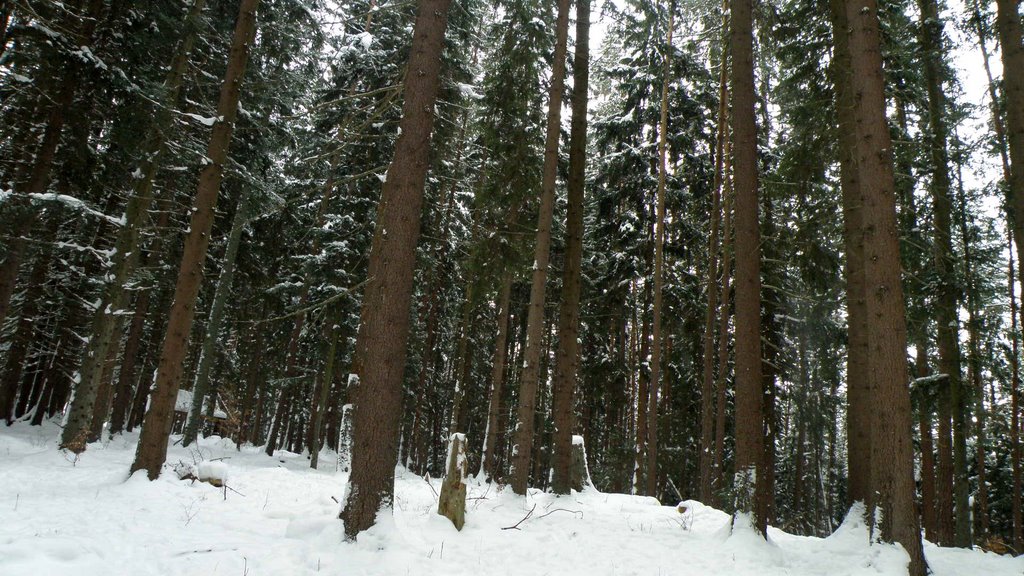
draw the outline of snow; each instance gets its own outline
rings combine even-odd
[[[69,195],[54,193],[31,193],[27,195],[33,200],[38,201],[48,201],[61,203],[71,209],[78,210],[99,218],[103,219],[116,226],[122,226],[125,222],[123,217],[119,218],[112,217],[92,208],[84,201],[80,199]]]
[[[191,113],[182,113],[182,115],[189,117],[203,125],[208,127],[212,127],[215,123],[219,121],[223,121],[223,116],[205,117],[197,114]]]
[[[193,395],[192,391],[182,390],[179,389],[177,393],[174,410],[177,412],[190,413],[193,400]],[[213,414],[215,418],[223,419],[227,418],[226,412],[218,405],[214,410]],[[205,398],[201,413],[206,414],[209,399]],[[147,407],[148,410],[148,402]]]
[[[591,489],[564,497],[533,491],[525,498],[469,478],[467,524],[461,533],[435,513],[439,481],[397,470],[394,514],[380,513],[378,525],[346,544],[337,513],[348,474],[330,469],[310,470],[306,457],[281,451],[269,459],[257,446],[235,451],[233,443],[217,437],[205,438],[188,450],[171,441],[167,464],[182,462],[231,472],[225,490],[201,482],[179,481],[169,466],[157,481],[149,482],[143,472],[126,478],[138,438],[135,433],[92,445],[77,459],[56,450],[57,425],[34,427],[19,423],[0,431],[0,574],[11,576],[48,574],[101,575],[311,575],[315,574],[374,575],[657,575],[896,575],[905,573],[907,555],[896,545],[868,545],[868,530],[861,519],[850,518],[829,538],[800,537],[771,528],[766,542],[744,523],[730,531],[731,516],[690,499],[675,506],[662,506],[653,498],[601,493]],[[1024,570],[1024,559],[926,545],[925,551],[936,575],[1019,576]]]
[[[201,481],[215,480],[221,482],[226,482],[228,479],[228,466],[224,461],[220,460],[211,461],[207,460],[199,463],[196,469],[196,476]]]

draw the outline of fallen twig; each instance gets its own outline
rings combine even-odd
[[[529,512],[518,522],[515,525],[507,527],[503,527],[502,530],[507,530],[514,529],[519,530],[519,525],[521,524],[531,517],[535,510],[537,506],[536,502]]]

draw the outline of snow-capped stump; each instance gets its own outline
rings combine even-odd
[[[196,476],[200,481],[208,483],[216,487],[223,487],[228,478],[228,465],[222,461],[214,461],[204,461],[199,463],[196,469]]]
[[[577,435],[572,436],[572,460],[570,474],[571,489],[578,491],[582,491],[584,487],[592,486],[592,482],[589,473],[587,462],[583,436]]]
[[[438,514],[447,517],[459,531],[464,526],[467,488],[465,482],[468,466],[466,458],[466,438],[464,433],[453,433],[449,441],[449,446],[446,464],[446,475],[441,488],[438,507]]]

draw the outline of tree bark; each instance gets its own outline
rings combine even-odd
[[[659,388],[661,384],[661,371],[663,342],[661,318],[663,306],[665,219],[665,193],[667,177],[667,142],[669,85],[671,81],[675,5],[674,1],[669,3],[669,16],[660,108],[658,151],[658,183],[656,197],[653,294],[651,376],[647,438],[647,462],[646,491],[648,495],[656,496],[657,476]]]
[[[391,507],[394,488],[394,468],[398,455],[399,427],[402,403],[401,386],[406,360],[411,297],[425,181],[430,161],[430,144],[434,118],[434,109],[440,82],[441,55],[451,0],[421,0],[413,31],[413,38],[406,76],[400,133],[392,162],[388,169],[377,211],[377,222],[368,265],[368,283],[365,289],[353,372],[360,379],[351,392],[354,405],[352,467],[344,508],[340,515],[348,540],[375,524],[378,511]]]
[[[880,527],[880,540],[900,543],[910,556],[909,576],[923,576],[928,572],[922,549],[919,519],[915,505],[911,413],[906,356],[906,323],[900,265],[899,240],[896,221],[892,144],[885,114],[885,101],[878,14],[875,0],[851,0],[846,3],[853,91],[855,95],[856,153],[864,205],[865,284],[867,297],[869,356],[874,406],[871,452],[871,490],[869,494],[870,525]]]
[[[723,10],[723,37],[719,81],[719,104],[716,133],[715,166],[708,252],[707,301],[703,341],[701,404],[701,429],[699,469],[699,493],[701,501],[712,506],[714,499],[713,481],[715,468],[714,445],[715,439],[715,326],[719,311],[719,293],[718,289],[719,267],[719,256],[722,246],[720,227],[722,216],[723,158],[728,126],[728,77],[727,36],[728,20]],[[720,366],[718,370],[725,370],[725,366]]]
[[[871,462],[870,386],[868,376],[868,355],[866,298],[864,276],[863,202],[855,153],[856,143],[856,129],[854,113],[855,97],[852,86],[850,54],[846,31],[848,27],[843,0],[832,0],[830,4],[834,45],[832,73],[835,90],[835,105],[839,123],[838,142],[844,223],[845,265],[848,340],[847,377],[848,505],[857,502],[867,502],[869,494]]]
[[[555,428],[553,439],[553,472],[552,489],[557,494],[570,494],[572,487],[572,440],[574,421],[573,409],[579,363],[579,332],[584,220],[584,207],[589,77],[589,54],[590,0],[576,0],[576,41],[573,72],[572,113],[569,148],[569,163],[564,270],[558,330],[558,343],[552,405]]]
[[[518,402],[516,431],[511,462],[512,488],[514,493],[525,496],[529,478],[538,385],[543,344],[545,292],[550,255],[551,231],[556,186],[562,98],[564,86],[567,47],[569,0],[558,0],[555,30],[555,45],[551,81],[548,97],[547,123],[540,204],[538,218],[524,359]]]
[[[765,511],[756,509],[762,499],[755,488],[762,461],[763,444],[761,326],[760,309],[761,299],[757,148],[755,108],[752,6],[751,0],[731,0],[731,16],[730,45],[732,61],[731,69],[734,185],[735,189],[736,297],[735,314],[736,444],[734,481],[737,515],[746,514],[762,535],[766,530]]]
[[[200,173],[189,229],[185,242],[175,290],[149,410],[145,416],[135,459],[130,472],[145,469],[151,481],[158,477],[165,460],[177,393],[184,367],[184,361],[194,317],[196,299],[202,284],[204,264],[215,214],[215,208],[239,103],[241,86],[256,28],[256,9],[260,0],[242,0],[231,44],[226,74],[221,87],[217,113],[207,150],[208,163]]]

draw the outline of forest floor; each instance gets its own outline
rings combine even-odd
[[[461,533],[435,512],[439,483],[400,470],[396,484],[395,515],[384,517],[355,543],[344,543],[338,513],[346,480],[332,457],[321,458],[322,470],[310,470],[305,456],[283,452],[270,459],[255,447],[236,451],[232,443],[215,437],[202,440],[198,448],[184,449],[178,443],[169,449],[168,463],[222,458],[228,469],[227,490],[205,483],[181,481],[169,469],[154,483],[140,473],[126,480],[137,438],[133,433],[91,446],[77,461],[56,450],[58,428],[20,425],[0,428],[0,573],[4,575],[227,575],[236,576],[328,574],[343,575],[589,575],[904,575],[907,556],[897,546],[869,545],[865,526],[846,523],[827,539],[799,537],[771,528],[768,543],[749,533],[730,533],[728,515],[690,500],[685,511],[645,498],[586,490],[565,498],[537,492],[523,498],[485,484],[470,483],[466,526]],[[936,576],[970,575],[1003,576],[1024,574],[1024,557],[1014,558],[984,552],[941,548],[926,544],[927,558]]]

